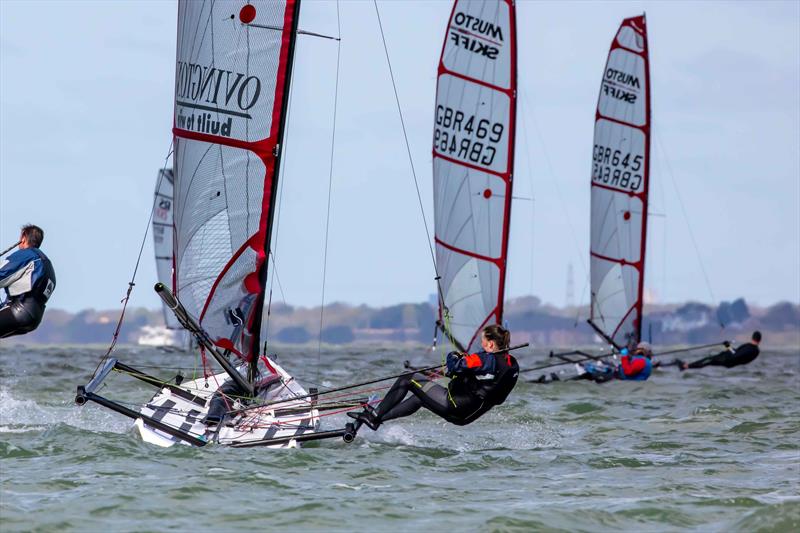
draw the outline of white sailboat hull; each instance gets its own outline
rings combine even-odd
[[[320,422],[319,412],[307,397],[307,393],[289,374],[273,361],[269,360],[270,364],[280,376],[280,380],[270,386],[258,396],[257,403],[268,405],[261,408],[253,408],[223,420],[221,424],[209,424],[205,422],[212,396],[218,389],[229,381],[227,374],[223,373],[182,383],[179,387],[195,397],[194,401],[182,397],[167,388],[163,388],[141,409],[140,413],[201,439],[224,445],[258,442],[266,439],[295,437],[318,429]],[[142,418],[135,420],[135,425],[143,441],[162,447],[169,447],[185,441],[147,425]],[[294,448],[299,444],[291,438],[285,444],[270,446],[276,448]],[[247,406],[233,398],[230,410]]]

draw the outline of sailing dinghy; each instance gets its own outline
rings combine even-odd
[[[590,314],[589,323],[601,337],[617,350],[637,344],[641,339],[649,180],[651,119],[649,59],[645,15],[623,19],[612,43],[603,75],[595,117],[591,181]]]
[[[156,263],[156,271],[158,281],[170,288],[173,284],[173,206],[174,174],[172,168],[162,168],[157,174],[152,223],[153,244]],[[174,347],[188,345],[188,340],[182,334],[182,327],[172,311],[164,303],[162,306],[165,324],[165,329],[158,327],[152,327],[155,333],[160,333],[161,342],[153,344],[168,349]]]
[[[320,417],[315,396],[304,390],[286,371],[266,356],[258,356],[273,218],[299,12],[300,0],[229,0],[203,1],[179,0],[174,120],[173,284],[157,283],[156,290],[177,319],[195,338],[204,363],[209,355],[223,368],[186,382],[179,376],[169,383],[110,358],[105,361],[87,385],[79,387],[75,403],[95,402],[133,419],[144,441],[165,447],[180,442],[201,446],[211,442],[239,447],[259,446],[290,447],[307,440],[340,437],[349,442],[355,435],[351,424],[333,431],[318,431]],[[157,387],[158,393],[138,411],[95,393],[112,369]]]
[[[479,347],[481,329],[490,324],[502,324],[512,192],[517,87],[515,6],[512,0],[456,0],[448,23],[438,70],[433,143],[433,170],[436,264],[439,298],[438,328],[461,352]]]
[[[641,338],[650,152],[650,91],[648,49],[645,19],[644,15],[623,20],[612,42],[603,74],[596,108],[591,179],[590,274],[591,299],[589,325],[613,348],[611,353],[593,354],[580,350],[549,354],[562,362],[542,367],[568,365],[531,381],[537,383],[577,379],[587,372],[582,365],[573,363],[594,361],[602,365],[605,359],[626,348],[633,348]]]

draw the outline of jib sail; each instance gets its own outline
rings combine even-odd
[[[641,339],[645,248],[647,221],[650,142],[650,92],[648,51],[645,16],[624,19],[612,43],[601,83],[595,120],[591,186],[591,324],[611,343],[620,348]]]
[[[482,326],[502,322],[512,185],[516,97],[516,31],[514,2],[507,0],[478,1],[456,0],[448,25],[438,70],[433,146],[433,169],[436,257],[440,294],[439,320],[443,331],[463,349],[475,348]]]
[[[203,326],[217,345],[251,362],[257,356],[273,209],[299,4],[297,0],[244,1],[238,0],[195,1],[179,1],[174,121],[175,223],[175,293],[188,311]]]

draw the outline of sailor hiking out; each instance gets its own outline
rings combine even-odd
[[[759,347],[762,337],[760,331],[755,331],[752,335],[750,342],[743,344],[734,350],[726,340],[726,349],[719,353],[688,363],[678,360],[676,362],[681,370],[702,368],[706,366],[723,366],[727,368],[748,364],[757,358],[760,352]]]
[[[55,289],[56,282],[55,273],[51,262],[39,248],[43,240],[43,230],[36,225],[27,225],[22,228],[18,250],[11,254],[0,263],[0,288],[5,288],[6,300],[0,307],[0,338],[29,333],[38,327],[44,314],[46,304]]]
[[[520,368],[515,358],[508,353],[510,333],[499,325],[490,325],[483,329],[481,340],[483,350],[474,354],[448,353],[446,363],[446,375],[450,380],[447,386],[442,386],[423,373],[417,373],[400,377],[392,386],[378,406],[374,409],[367,407],[360,413],[347,413],[351,417],[375,430],[386,421],[411,415],[423,407],[451,423],[464,426],[471,423],[495,406],[503,403],[516,384]]]

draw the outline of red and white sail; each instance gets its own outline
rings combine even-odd
[[[439,320],[444,332],[464,349],[474,348],[479,341],[479,332],[485,325],[502,322],[511,200],[517,83],[515,6],[511,0],[456,0],[449,20],[438,71],[433,143],[433,169],[436,257],[440,294]]]
[[[647,220],[651,117],[648,49],[645,16],[637,16],[623,21],[612,43],[601,83],[595,120],[591,189],[591,323],[609,342],[621,347],[641,339],[641,329]]]
[[[250,361],[257,355],[275,191],[299,2],[294,0],[184,0],[179,2],[174,121],[175,223],[175,293],[188,311],[198,320],[218,346]]]
[[[158,281],[168,287],[173,287],[173,169],[161,169],[158,173],[156,183],[153,217],[153,237]],[[180,324],[172,311],[163,304],[165,323],[168,329],[180,329]]]

